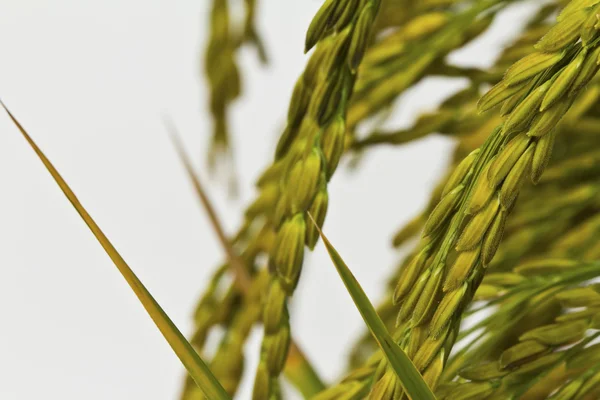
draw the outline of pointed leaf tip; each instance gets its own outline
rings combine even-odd
[[[62,191],[89,228],[126,281],[173,350],[186,368],[191,376],[207,398],[218,400],[230,400],[230,397],[208,367],[139,279],[79,201],[72,190],[53,165],[2,101],[0,100],[1,105],[44,165]]]
[[[435,400],[435,396],[424,380],[410,359],[393,339],[370,301],[357,280],[334,247],[321,230],[311,214],[307,212],[311,221],[315,226],[336,268],[355,304],[374,338],[385,355],[388,361],[394,370],[402,386],[411,399],[428,400]]]

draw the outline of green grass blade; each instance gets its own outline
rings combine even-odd
[[[302,395],[304,399],[310,399],[326,388],[323,382],[313,366],[298,345],[292,341],[284,369],[284,373],[286,378]]]
[[[320,229],[310,214],[310,218],[317,228],[325,246],[336,268],[355,304],[374,338],[398,377],[405,391],[412,400],[435,400],[435,397],[410,359],[393,339],[370,301],[360,285],[350,270],[341,257]]]
[[[236,254],[231,243],[226,234],[214,207],[208,196],[206,191],[199,177],[195,172],[190,160],[185,151],[182,142],[174,125],[169,119],[165,119],[165,123],[166,127],[169,132],[172,142],[179,157],[191,182],[200,202],[208,217],[211,225],[222,247],[226,254],[232,270],[235,276],[235,283],[242,292],[247,292],[251,283],[251,279],[247,270],[243,262]]]
[[[158,328],[188,371],[190,375],[209,399],[224,400],[231,399],[207,366],[167,315],[138,278],[81,204],[66,182],[25,130],[3,103],[0,103],[19,130],[63,192],[97,239],[134,292]]]

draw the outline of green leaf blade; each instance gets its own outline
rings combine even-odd
[[[127,282],[177,356],[188,371],[190,375],[209,399],[222,400],[230,400],[230,397],[208,367],[168,316],[128,265],[96,223],[82,205],[72,190],[53,165],[18,121],[7,108],[1,100],[0,105],[5,109],[12,121],[19,130],[70,202],[84,221]]]
[[[370,301],[360,285],[340,255],[329,241],[309,214],[311,219],[317,228],[330,257],[362,317],[369,329],[371,333],[398,377],[405,391],[412,400],[435,400],[435,396],[423,379],[423,378],[410,359],[393,339]]]

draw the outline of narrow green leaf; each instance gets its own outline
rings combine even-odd
[[[165,338],[188,371],[208,399],[226,400],[230,398],[224,389],[200,357],[145,287],[92,218],[84,208],[66,182],[25,130],[3,103],[1,100],[0,103],[19,130],[73,206],[87,225],[104,249],[136,295]]]
[[[287,379],[302,395],[304,399],[311,399],[326,388],[321,379],[312,365],[297,344],[292,341],[286,361],[284,372]]]
[[[173,123],[169,119],[165,119],[165,124],[170,134],[172,142],[198,197],[203,208],[206,212],[212,227],[216,234],[222,247],[226,254],[231,268],[235,276],[235,282],[241,292],[247,292],[251,283],[251,279],[247,270],[243,262],[235,252],[227,236],[214,207],[207,194],[199,177],[195,172],[193,167],[185,151],[176,129]]]
[[[435,397],[410,359],[393,339],[360,285],[352,273],[339,254],[316,224],[309,212],[309,216],[317,228],[325,246],[336,268],[355,304],[374,338],[398,377],[405,391],[412,400],[435,400]]]

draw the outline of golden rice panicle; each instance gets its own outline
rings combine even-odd
[[[489,248],[496,248],[501,236],[507,212],[499,213],[487,232],[486,237],[482,242],[481,254],[481,262],[485,268],[491,260],[491,256],[484,256],[484,254],[493,254],[496,250],[486,250]],[[489,280],[478,288],[476,298],[478,300],[499,299],[503,294],[507,292],[508,288],[509,277],[504,277],[504,283],[508,286],[502,287],[499,282],[493,282]],[[554,203],[562,203],[562,207],[557,204],[557,209],[565,209],[565,204],[561,200],[566,197],[564,191],[560,190],[556,193],[559,197],[547,197],[547,192],[535,193],[538,191],[528,190],[526,196],[534,196],[537,198],[546,198],[546,199],[542,204]],[[551,344],[550,340],[559,340],[554,338],[561,338],[560,341],[570,342],[569,336],[569,332],[562,324],[560,328],[557,333],[553,330],[553,336],[549,338],[540,336],[540,340],[542,340],[542,344]],[[574,265],[581,266],[577,263],[573,263],[572,260],[567,263],[559,262],[556,260],[549,264],[546,261],[542,267],[544,275],[552,270],[548,268],[558,268],[563,269],[569,265]],[[496,380],[501,377],[508,374],[511,370],[499,371],[496,363],[492,363],[496,371],[496,375],[493,375],[495,371],[488,371],[491,375],[488,377],[478,379],[480,380]],[[456,289],[460,289],[460,283],[471,271],[470,269],[466,269],[468,274],[462,274],[459,280],[455,279],[450,279],[455,283],[445,284],[445,291],[452,291]],[[544,226],[541,226],[542,230],[547,229],[546,225],[551,225],[555,227],[551,229],[556,229],[561,230],[565,226],[560,223],[556,223],[555,221],[559,221],[563,218],[556,218],[552,213],[548,213],[550,221],[548,223],[544,222]],[[528,143],[531,139],[526,135],[508,136],[507,141],[519,139],[526,143]],[[511,276],[512,282],[510,285],[515,286],[513,285],[525,282],[532,280],[517,275],[515,280],[513,275],[512,278]],[[494,346],[498,347],[502,345],[503,341],[498,339],[488,341],[490,347]],[[581,330],[581,324],[578,322],[573,328],[573,334],[576,338]],[[438,318],[432,318],[431,326],[433,327],[432,332],[436,332],[438,324]],[[544,141],[549,138],[553,140],[558,129],[554,129],[551,133],[544,137]],[[567,132],[565,132],[565,136],[573,134],[570,131],[571,126],[570,124],[560,129]],[[510,396],[501,394],[496,394],[492,399],[497,399],[510,398]],[[513,158],[517,161],[524,151],[521,147]],[[502,177],[496,182],[491,185],[496,186],[507,176],[502,173]],[[521,244],[518,240],[510,246],[513,247],[522,247],[522,241]],[[545,146],[541,146],[543,140],[540,140],[536,146],[535,152],[538,152],[538,146],[548,148]],[[498,155],[494,160],[494,162],[499,159],[505,159],[508,157]],[[579,139],[579,137],[570,136],[569,140],[574,141]],[[581,315],[581,318],[591,318],[590,313],[585,315]],[[448,300],[443,304],[448,304],[451,300],[451,298],[444,297],[444,300]],[[585,253],[581,251],[577,251],[576,256],[580,256]],[[536,202],[532,202],[532,205],[536,204],[541,209],[539,201]],[[410,352],[406,352],[411,356],[415,353],[415,349]],[[567,323],[567,321],[557,321],[557,324],[561,324]],[[447,276],[452,276],[453,273],[451,268]],[[508,143],[505,148],[500,150],[500,152],[504,152],[508,147]],[[586,96],[579,96],[578,101],[582,100]],[[543,160],[549,157],[544,156],[537,158]],[[513,160],[514,161],[510,161],[509,165],[513,165],[517,162]],[[516,289],[513,289],[515,293],[524,292]],[[466,379],[479,380],[472,377],[475,375],[470,375],[471,377]],[[552,246],[552,242],[548,242],[543,244]],[[574,202],[580,203],[581,196]],[[473,359],[478,356],[474,350]],[[528,364],[526,368],[531,368],[532,364]],[[551,328],[544,328],[543,332],[538,335],[545,333],[545,329],[549,329]],[[479,369],[482,367],[478,365],[474,368]],[[542,398],[540,397],[529,397],[533,399]],[[546,189],[548,186],[543,186],[542,190]],[[421,327],[416,327],[415,330],[417,329],[421,330]],[[492,320],[498,322],[496,317]],[[594,90],[593,85],[589,90]],[[465,252],[461,252],[460,255],[466,254]],[[589,145],[595,146],[597,144],[595,143]],[[520,229],[522,225],[516,225]],[[513,232],[509,232],[509,236],[513,234]],[[551,326],[552,330],[557,327]],[[449,369],[452,370],[453,366],[451,365]],[[446,397],[452,400],[453,397]],[[443,315],[442,310],[439,315]],[[526,320],[531,323],[531,319]],[[580,238],[585,236],[579,235]],[[541,360],[545,361],[542,356]],[[546,153],[545,149],[542,153]],[[566,185],[566,181],[562,183]],[[518,239],[516,235],[514,239]],[[569,314],[570,318],[573,314]],[[418,342],[422,342],[420,338]],[[481,357],[485,357],[485,355],[481,355]],[[589,397],[593,399],[597,397]],[[502,161],[501,164],[507,161]],[[561,144],[565,142],[562,140]],[[494,228],[498,226],[501,228]],[[445,306],[441,308],[448,308]],[[600,316],[598,320],[600,323]],[[411,340],[412,338],[414,335],[411,335]],[[410,343],[414,342],[412,339]],[[463,261],[462,263],[459,264],[465,264]],[[469,261],[469,267],[471,264]],[[578,303],[572,303],[575,305]],[[464,376],[461,372],[461,376]],[[537,226],[542,224],[537,224]],[[529,337],[524,337],[525,339]],[[548,321],[543,322],[547,323]],[[560,201],[556,200],[560,199]],[[504,323],[503,328],[504,330]]]
[[[256,23],[256,13],[258,0],[244,0],[245,6],[245,14],[242,38],[241,42],[246,42],[252,44],[256,50],[259,58],[262,63],[266,63],[268,57],[262,39],[257,32]]]
[[[261,296],[264,291],[264,287],[267,282],[265,278],[265,274],[259,273],[254,279],[248,292],[242,301],[241,309],[244,311],[233,314],[229,328],[221,342],[211,363],[211,367],[217,377],[229,394],[233,396],[236,392],[242,377],[244,362],[244,344],[254,324],[260,319],[261,309]]]
[[[564,398],[568,399],[583,398],[600,386],[600,346],[596,344],[590,345],[600,333],[600,311],[600,297],[598,285],[589,283],[589,279],[597,275],[598,262],[589,263],[565,259],[542,259],[515,267],[515,273],[507,274],[494,273],[486,277],[487,284],[504,285],[513,289],[503,293],[494,319],[508,318],[501,331],[495,331],[491,326],[486,328],[491,336],[490,344],[495,346],[493,359],[482,363],[485,344],[476,345],[472,350],[475,363],[471,364],[468,358],[463,362],[465,367],[457,372],[461,379],[457,381],[452,393],[456,395],[469,390],[472,384],[483,382],[492,383],[491,398],[523,398],[527,399]],[[519,338],[517,342],[503,340],[501,332],[508,329]],[[528,306],[518,312],[513,308],[519,304]],[[541,304],[551,305],[556,310],[552,311]],[[527,274],[519,279],[517,270]],[[517,330],[510,330],[512,324]],[[550,288],[544,292],[540,288]]]
[[[212,7],[210,15],[210,33],[204,56],[204,71],[208,80],[210,91],[209,109],[212,116],[213,124],[212,142],[208,152],[208,162],[211,169],[215,168],[218,161],[225,157],[231,157],[229,140],[228,111],[230,106],[241,94],[240,74],[236,59],[237,54],[241,46],[246,43],[253,45],[256,49],[261,62],[266,63],[267,59],[265,50],[255,24],[257,4],[257,0],[245,0],[245,18],[242,27],[231,22],[233,13],[229,8],[229,2],[225,0],[212,0]],[[231,182],[235,184],[235,176],[231,168]]]
[[[506,219],[512,208],[526,178],[530,176],[539,179],[551,150],[553,130],[567,112],[578,94],[578,90],[571,92],[591,54],[595,54],[597,43],[578,41],[584,21],[589,17],[591,9],[583,8],[571,15],[568,22],[558,22],[537,44],[537,51],[516,62],[506,73],[502,81],[480,99],[479,107],[482,111],[509,100],[513,102],[501,126],[493,132],[469,167],[460,167],[437,207],[433,210],[425,227],[426,240],[433,245],[428,251],[431,262],[418,279],[407,271],[406,282],[399,281],[395,300],[400,302],[398,322],[406,343],[410,343],[411,329],[425,327],[427,332],[413,358],[422,373],[443,344],[451,348],[454,338],[443,334],[443,329],[454,329],[464,306],[470,299],[484,275],[484,267],[491,262],[502,237]],[[502,366],[515,366],[522,360],[546,352],[546,346],[538,342],[528,343],[503,355]],[[408,292],[403,286],[414,281]],[[578,82],[576,86],[583,88],[587,82]]]
[[[227,150],[229,137],[227,122],[227,106],[240,95],[240,78],[238,69],[235,59],[235,54],[237,43],[231,32],[228,2],[224,0],[213,0],[210,24],[211,28],[209,40],[205,55],[205,70],[210,88],[210,111],[213,117],[214,126],[212,148],[209,154],[209,164],[214,166],[217,155]]]
[[[287,125],[278,142],[275,153],[275,160],[281,161],[279,165],[288,165],[282,160],[288,152],[298,137],[305,137],[317,129],[314,121],[305,117],[308,111],[309,105],[316,89],[333,47],[335,41],[331,38],[323,41],[309,59],[304,71],[297,81],[292,93],[287,116]],[[281,180],[281,174],[277,177]]]
[[[314,125],[303,124],[310,96],[321,64],[328,48],[325,43],[311,58],[304,73],[299,80],[291,100],[288,115],[288,125],[277,149],[276,160],[263,174],[258,181],[259,195],[246,211],[244,226],[233,242],[244,249],[248,264],[252,265],[257,256],[263,254],[270,254],[280,260],[279,265],[298,265],[303,254],[304,238],[298,242],[289,241],[296,238],[295,233],[306,231],[306,240],[309,241],[309,233],[303,221],[289,221],[285,226],[284,235],[275,235],[274,226],[281,227],[284,222],[285,213],[293,207],[299,207],[307,203],[305,190],[291,200],[286,196],[281,194],[280,182],[292,173],[295,184],[304,187],[313,187],[319,190],[321,177],[320,167],[321,157],[316,158],[314,152],[302,153],[297,145],[292,157],[308,161],[303,165],[308,172],[304,174],[293,171],[286,157],[295,138],[303,132],[311,132]],[[263,359],[273,367],[270,371],[280,367],[276,361],[280,351],[287,351],[285,329],[281,321],[285,324],[285,300],[287,296],[283,288],[293,286],[295,269],[279,271],[285,277],[275,285],[264,284],[264,292],[269,295],[268,303],[270,307],[260,312],[253,320],[253,324],[263,318],[268,331],[274,330],[276,325],[281,331],[276,340],[269,339],[269,356]],[[239,325],[236,332],[235,326],[230,328],[219,348],[224,352],[228,351],[227,343],[232,341],[226,338],[231,334],[236,337],[236,342],[243,342],[248,334],[241,335]],[[316,202],[311,210],[317,219],[322,218],[327,203],[326,198]],[[315,169],[318,174],[318,183],[306,182],[307,177],[314,176]],[[262,301],[257,301],[255,305],[245,307],[249,310],[257,304],[260,310]],[[228,358],[219,357],[218,362],[224,364]],[[277,384],[268,383],[267,387],[276,388]],[[268,374],[269,370],[265,367],[261,372]],[[238,309],[236,316],[245,312]],[[247,323],[251,322],[247,319],[243,319]],[[282,243],[283,236],[287,239]],[[267,283],[270,278],[267,273]]]
[[[318,240],[317,230],[308,221],[308,211],[320,226],[324,223],[328,202],[327,183],[332,176],[343,152],[346,133],[346,115],[349,98],[353,91],[357,68],[363,58],[373,24],[380,4],[380,0],[346,0],[340,1],[326,0],[309,27],[306,38],[306,50],[316,48],[293,92],[288,115],[288,124],[279,142],[276,152],[276,162],[283,162],[283,170],[279,179],[279,197],[273,222],[276,233],[274,244],[269,255],[269,269],[271,273],[270,293],[266,298],[263,315],[265,333],[262,344],[260,364],[255,380],[254,399],[265,399],[273,395],[287,355],[290,343],[290,330],[286,299],[293,294],[300,278],[305,247],[313,248]]]
[[[446,73],[447,66],[436,63],[449,53],[475,38],[488,28],[494,18],[494,12],[488,12],[495,5],[490,1],[472,3],[465,7],[449,7],[448,10],[434,9],[422,14],[405,25],[401,24],[397,29],[389,34],[383,32],[369,49],[359,75],[356,90],[348,116],[349,131],[353,132],[358,124],[388,107],[396,98],[412,85],[427,75]],[[403,6],[409,12],[416,10],[418,16],[418,4],[409,2]]]
[[[298,81],[290,105],[288,116],[288,125],[280,142],[282,151],[278,151],[277,160],[259,182],[260,195],[248,214],[248,225],[255,224],[255,220],[265,217],[277,227],[284,223],[286,214],[293,207],[301,207],[293,202],[306,203],[306,193],[295,200],[280,194],[280,181],[292,171],[295,163],[290,162],[286,155],[294,146],[294,156],[299,159],[308,158],[314,147],[296,145],[298,138],[305,140],[309,133],[319,130],[319,123],[311,118],[305,118],[313,91],[321,80],[319,71],[323,70],[322,65],[327,65],[329,71],[333,61],[342,57],[337,53],[335,57],[325,57],[334,46],[336,35],[333,34],[320,42],[304,73]],[[320,141],[325,159],[329,161],[325,167],[327,171],[325,178],[319,173],[319,181],[316,185],[318,192],[313,201],[309,212],[315,216],[322,215],[317,219],[321,225],[325,217],[327,200],[326,182],[331,176],[337,165],[337,161],[332,161],[336,155],[338,161],[343,149],[343,137],[346,131],[344,118],[336,114],[331,120],[341,123],[336,124],[337,129],[330,129],[335,125],[331,123],[321,135]],[[264,322],[267,330],[275,329],[273,321],[283,320],[284,302],[280,299],[287,296],[281,282],[277,281],[278,285],[266,285],[271,291],[265,290],[273,299],[265,301],[272,306],[262,311]],[[275,241],[271,238],[255,245],[263,252],[271,252]],[[306,227],[306,245],[310,247],[314,245],[316,234],[309,232],[313,226],[309,223]],[[436,29],[434,23],[430,33],[421,33],[426,36],[444,26],[444,17],[438,20],[439,25]],[[273,203],[281,199],[277,218],[273,212]],[[269,236],[274,237],[271,227],[261,232],[258,236],[263,236],[263,232],[269,232]],[[297,168],[294,174],[300,181],[305,174],[298,173]],[[414,34],[418,36],[418,26],[413,24]],[[276,357],[271,357],[272,361],[266,361],[276,365]],[[254,228],[245,227],[244,231],[251,232]],[[433,15],[431,20],[435,22],[437,16]],[[301,146],[309,155],[299,150]],[[350,35],[350,29],[343,32]],[[416,269],[415,279],[420,270]],[[422,340],[413,341],[417,345]],[[458,180],[462,183],[464,175]],[[271,356],[277,355],[277,352],[272,352]],[[452,185],[451,189],[455,189],[457,185]],[[334,49],[341,50],[338,45]],[[421,267],[428,268],[424,263]],[[473,170],[469,167],[467,172]],[[244,233],[246,238],[249,233]],[[237,354],[234,348],[233,354]]]
[[[555,127],[592,76],[594,68],[591,58],[596,50],[593,40],[578,42],[563,38],[568,43],[559,49],[537,52],[537,58],[530,58],[507,73],[503,83],[495,88],[497,104],[512,102],[505,109],[504,124],[446,187],[441,204],[427,225],[425,238],[399,280],[393,300],[400,304],[398,340],[406,347],[410,345],[410,353],[433,386],[455,339],[454,333],[461,313],[481,279],[483,268],[491,262],[503,233],[507,216],[511,210],[526,176],[540,176],[548,160],[554,138],[559,129]],[[330,129],[334,122],[344,121],[345,104],[341,113],[339,91],[353,85],[355,68],[349,49],[362,47],[363,38],[354,35],[359,19],[369,21],[368,14],[357,11],[351,22],[340,23],[351,2],[343,1],[336,4],[345,9],[323,8],[322,15],[307,36],[315,36],[309,42],[317,43],[315,53],[329,45],[321,63],[327,75],[316,73],[311,75],[312,93],[296,107],[303,110],[306,117],[295,118],[302,127],[286,137],[284,149],[278,157],[285,163],[280,218],[276,219],[277,235],[287,232],[287,224],[300,214],[306,222],[303,211],[327,208],[314,206],[319,195],[325,200],[327,192],[327,182],[333,174],[331,153],[341,154],[345,126],[341,129]],[[297,270],[298,266],[283,257],[272,257],[271,261],[288,262],[293,268],[280,268],[272,264],[280,296],[273,295],[272,305],[264,307],[274,314],[268,324],[273,333],[282,330],[273,321],[283,319],[286,299],[294,287],[279,274]],[[280,341],[268,339],[279,344],[270,345],[274,350],[261,358],[262,374],[257,376],[258,394],[277,386],[268,364],[277,367],[281,349],[285,350]],[[397,379],[382,362],[370,398],[393,398],[399,396]],[[305,225],[305,244],[313,247],[316,235],[309,234],[309,225]],[[358,398],[364,394],[354,380],[351,392]],[[316,153],[322,157],[307,167],[303,164]],[[328,131],[342,133],[327,141],[326,135]],[[297,182],[293,187],[304,186],[298,190],[290,191],[288,181]],[[297,237],[289,248],[295,249],[300,241]],[[519,362],[510,359],[509,354],[503,359],[507,362]],[[343,398],[343,391],[330,398]],[[582,22],[581,29],[589,26]],[[364,54],[353,50],[352,54]]]

